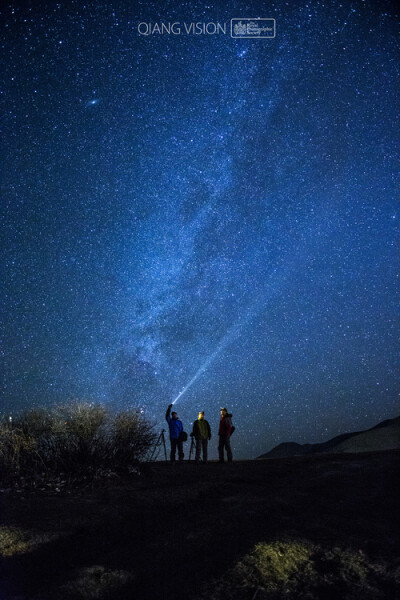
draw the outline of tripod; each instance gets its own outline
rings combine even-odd
[[[195,438],[193,434],[189,434],[191,435],[191,444],[189,454],[189,461],[190,463],[191,459],[192,452],[195,452],[196,444]]]
[[[152,455],[151,453],[150,461],[156,460],[157,459],[161,449],[162,445],[164,450],[165,461],[167,461],[167,455],[165,439],[164,432],[165,434],[165,429],[162,429],[162,430],[153,448]]]

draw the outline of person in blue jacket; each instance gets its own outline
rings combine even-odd
[[[176,449],[178,449],[178,453],[179,461],[183,461],[184,457],[183,446],[183,442],[181,438],[181,433],[183,430],[183,426],[182,422],[178,418],[178,414],[172,410],[171,414],[172,403],[168,407],[166,414],[166,420],[168,424],[169,428],[170,439],[171,447],[170,459],[172,463],[175,462]]]

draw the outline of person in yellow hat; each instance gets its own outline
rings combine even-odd
[[[203,455],[203,463],[207,465],[208,451],[208,442],[211,438],[211,429],[208,421],[204,419],[204,411],[200,411],[197,420],[193,424],[193,429],[192,434],[196,441],[196,448],[195,461],[197,465],[200,462],[201,450]]]

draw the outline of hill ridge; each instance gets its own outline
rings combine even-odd
[[[283,458],[293,456],[303,456],[311,454],[318,454],[332,452],[358,452],[389,449],[400,449],[400,416],[391,419],[387,419],[370,428],[365,430],[340,434],[330,439],[325,442],[300,444],[292,441],[280,443],[269,451],[257,457],[257,459],[274,458]]]

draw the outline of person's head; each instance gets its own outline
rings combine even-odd
[[[198,417],[199,421],[200,420],[204,419],[204,411],[200,411]]]
[[[225,417],[227,414],[227,410],[226,408],[222,408],[220,409],[221,417]]]
[[[173,411],[171,414],[172,419],[176,419],[174,420],[178,419],[178,415],[177,412]]]

